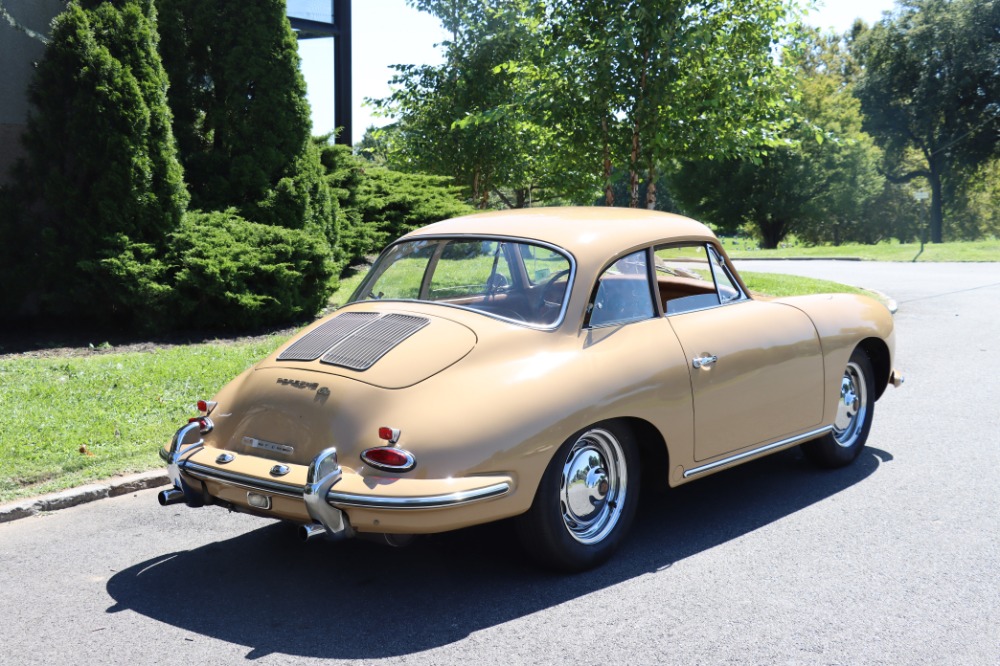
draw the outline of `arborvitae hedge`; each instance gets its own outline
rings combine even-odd
[[[237,209],[242,217],[262,224],[321,231],[332,244],[335,239],[332,202],[321,172],[318,154],[310,139],[311,123],[304,80],[300,71],[296,39],[287,19],[285,0],[158,0],[164,64],[171,82],[170,105],[174,113],[174,128],[192,197],[192,207],[203,210]]]
[[[95,318],[117,314],[127,320],[140,320],[170,292],[162,283],[164,265],[160,261],[169,235],[179,224],[188,200],[172,136],[170,113],[166,103],[167,80],[158,54],[153,0],[71,0],[66,10],[54,20],[51,39],[28,95],[33,106],[24,140],[27,154],[5,196],[4,224],[0,224],[0,275],[4,310],[15,315],[69,315]]]

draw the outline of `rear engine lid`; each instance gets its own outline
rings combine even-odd
[[[429,315],[393,312],[387,313],[362,311],[340,313],[308,329],[263,363],[257,369],[272,368],[304,369],[351,378],[380,388],[397,389],[414,385],[452,365],[468,354],[477,342],[476,335],[470,328],[454,321]]]

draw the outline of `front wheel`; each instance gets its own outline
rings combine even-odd
[[[594,567],[608,559],[623,539],[633,519],[638,501],[639,481],[636,444],[629,429],[623,423],[605,422],[589,427],[573,436],[562,445],[547,467],[530,510],[518,519],[517,526],[520,538],[527,551],[542,564],[562,570],[580,571]]]
[[[858,347],[853,353],[843,374],[836,418],[831,432],[821,438],[803,444],[802,449],[807,458],[819,466],[830,468],[844,467],[854,461],[864,447],[872,424],[875,397],[872,364],[866,352]]]

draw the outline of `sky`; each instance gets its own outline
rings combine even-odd
[[[371,108],[364,105],[364,98],[380,98],[390,95],[391,64],[437,64],[441,62],[440,50],[434,46],[447,37],[436,18],[405,5],[405,0],[354,0],[352,4],[353,44],[353,141],[359,142],[368,126],[387,124],[387,119],[373,117]],[[300,40],[299,48],[313,113],[313,134],[323,134],[333,131],[333,39]],[[822,28],[831,28],[838,32],[845,32],[858,16],[870,24],[879,20],[883,12],[892,9],[894,0],[818,0],[817,7],[807,17],[808,22]],[[288,0],[292,7],[301,0]]]

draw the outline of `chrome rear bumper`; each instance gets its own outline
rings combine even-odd
[[[338,463],[336,449],[331,447],[319,453],[309,466],[305,486],[247,475],[209,465],[190,459],[206,445],[202,439],[189,444],[183,444],[198,424],[192,423],[179,430],[168,447],[161,448],[160,454],[167,464],[173,488],[160,493],[159,501],[163,506],[183,502],[192,508],[214,503],[212,497],[186,482],[184,476],[201,481],[210,481],[247,490],[249,494],[272,495],[301,500],[312,522],[301,535],[307,539],[323,534],[330,538],[339,539],[355,536],[344,509],[351,509],[400,511],[446,509],[504,496],[512,490],[513,481],[506,477],[485,477],[481,480],[468,480],[452,493],[426,492],[426,480],[392,479],[395,487],[412,484],[412,494],[370,494],[354,491],[367,489],[361,477],[350,472],[351,481],[348,489],[335,489],[346,477]]]

